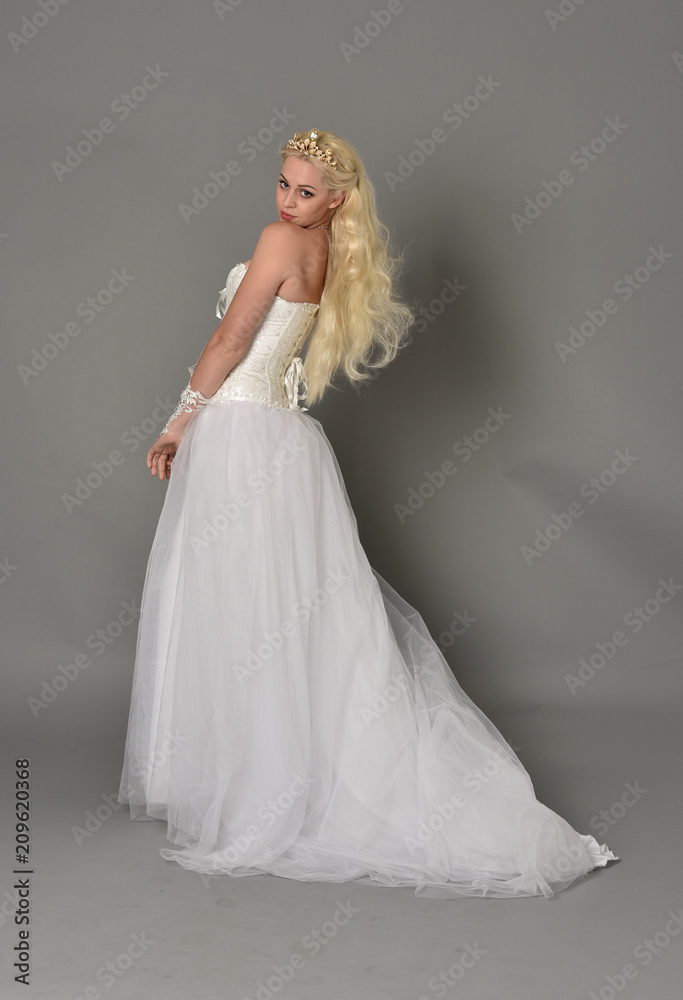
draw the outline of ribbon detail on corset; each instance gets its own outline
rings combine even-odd
[[[291,362],[285,374],[284,382],[290,409],[300,409],[307,412],[309,408],[297,406],[299,400],[304,395],[299,392],[299,384],[301,381],[305,387],[305,380],[303,376],[303,363],[301,357],[297,356]]]

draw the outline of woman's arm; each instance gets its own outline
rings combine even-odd
[[[188,387],[200,397],[196,403],[188,402],[192,409],[176,411],[168,422],[164,431],[150,449],[147,456],[147,465],[155,476],[158,470],[160,481],[170,474],[170,467],[185,428],[199,407],[216,392],[230,372],[246,353],[254,336],[287,274],[287,265],[292,256],[292,244],[296,236],[285,222],[275,222],[265,227],[260,237],[247,271],[239,285],[224,317],[204,349],[196,365]]]

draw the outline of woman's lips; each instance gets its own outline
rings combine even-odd
[[[284,219],[289,220],[295,217],[283,211],[281,211],[281,215],[282,215]]]

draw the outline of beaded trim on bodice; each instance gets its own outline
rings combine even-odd
[[[300,381],[302,376],[302,360],[298,353],[303,347],[319,309],[319,304],[290,301],[276,295],[254,336],[246,353],[230,372],[209,403],[216,404],[233,400],[253,401],[288,409],[307,409],[298,406]],[[231,301],[248,267],[240,262],[228,274],[225,288],[221,290],[216,309],[216,318],[223,319]]]

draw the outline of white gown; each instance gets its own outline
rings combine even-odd
[[[412,886],[418,896],[548,896],[617,856],[538,801],[528,773],[502,735],[462,690],[421,618],[368,563],[335,455],[320,423],[298,405],[301,351],[319,306],[275,298],[247,352],[214,395],[189,421],[177,451],[146,571],[119,801],[130,804],[131,819],[163,819],[172,848],[160,850],[162,856],[194,871],[238,877],[268,873],[302,881],[358,881],[380,886]],[[240,263],[231,270],[216,308],[221,319],[247,268]]]

